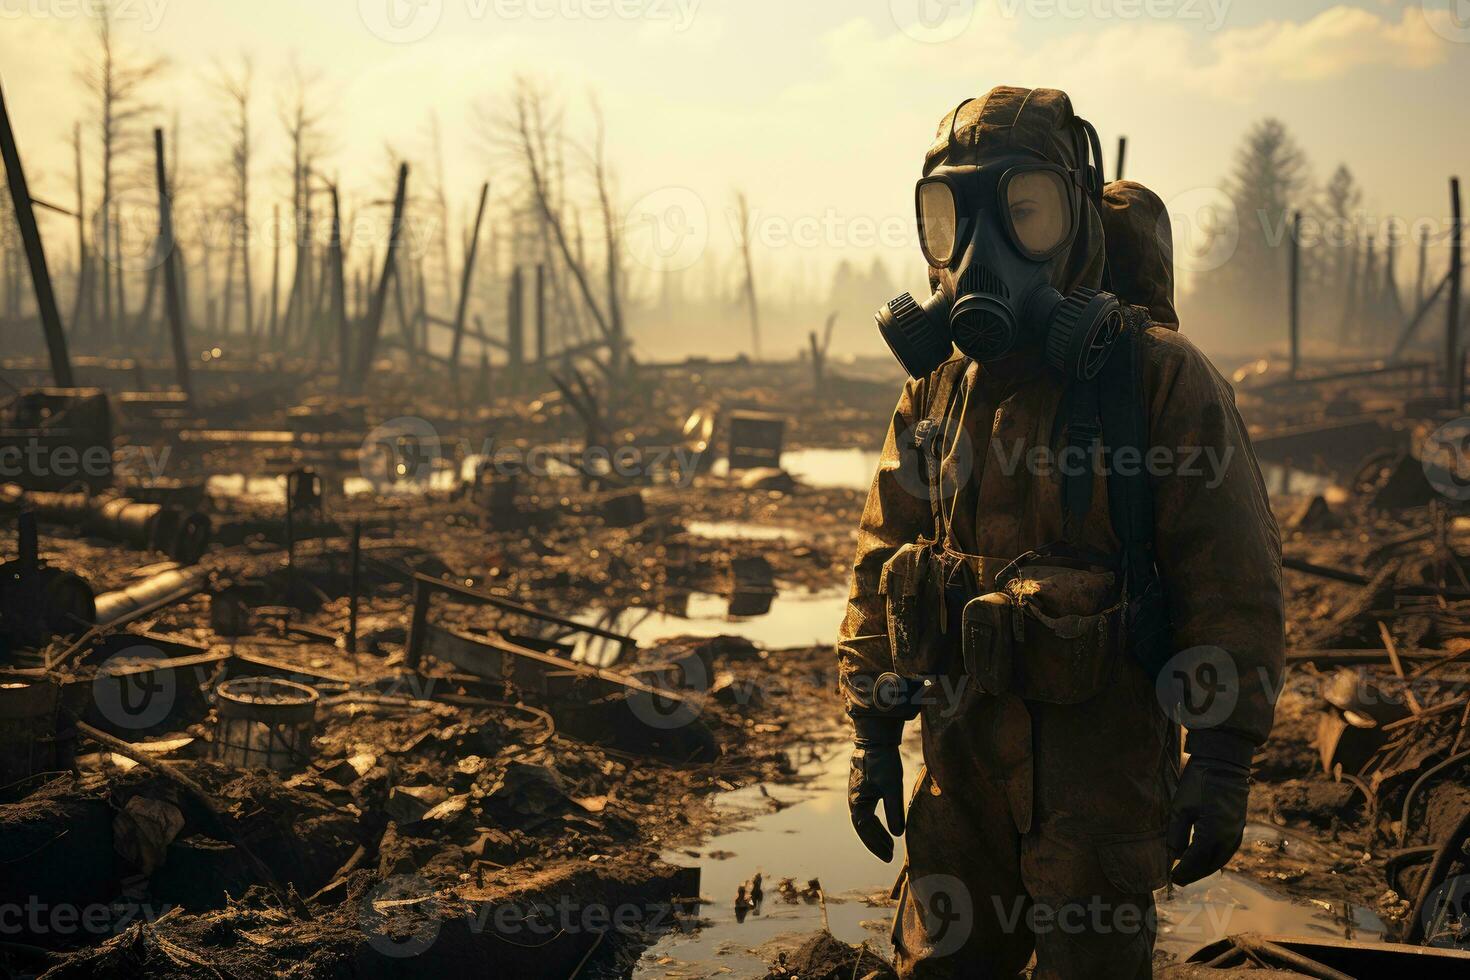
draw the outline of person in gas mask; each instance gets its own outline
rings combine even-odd
[[[933,294],[921,302],[905,294],[878,312],[878,327],[911,378],[898,401],[860,526],[850,597],[838,644],[840,683],[856,734],[848,796],[853,825],[867,847],[886,862],[900,834],[908,850],[893,932],[902,976],[1014,977],[1035,954],[1037,977],[1144,977],[1150,975],[1155,928],[1152,892],[1170,880],[1183,886],[1221,869],[1237,849],[1244,829],[1251,758],[1271,728],[1284,642],[1279,535],[1232,391],[1202,353],[1148,311],[1172,311],[1167,281],[1108,266],[1104,218],[1118,202],[1104,192],[1097,135],[1059,90],[1000,87],[945,116],[916,191],[919,226]],[[921,716],[924,766],[905,813],[899,745],[904,723]],[[1158,208],[1156,263],[1167,271],[1167,220]],[[1120,301],[1115,282],[1148,292],[1147,308]]]

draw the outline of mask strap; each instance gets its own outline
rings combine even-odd
[[[1093,177],[1091,185],[1088,189],[1101,223],[1105,181],[1103,170],[1103,162],[1100,138],[1094,126],[1088,121],[1080,117],[1074,117],[1078,146],[1079,156],[1083,163],[1083,172],[1087,173],[1087,158],[1091,156]],[[1104,263],[1102,271],[1102,286],[1105,291],[1114,292],[1110,264],[1107,257],[1106,243],[1104,239]]]
[[[1094,126],[1088,121],[1079,117],[1076,121],[1087,143],[1094,166],[1095,180],[1094,185],[1091,189],[1096,201],[1101,202],[1105,180],[1103,169],[1104,165],[1099,136]]]

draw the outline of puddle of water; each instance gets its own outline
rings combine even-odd
[[[782,466],[797,480],[813,487],[854,489],[864,491],[870,487],[880,456],[878,452],[860,449],[807,448],[785,452],[782,457]],[[1294,468],[1287,470],[1279,464],[1262,464],[1262,473],[1266,485],[1273,494],[1326,494],[1335,487],[1332,477],[1313,473]]]
[[[834,642],[846,609],[847,589],[837,588],[808,593],[786,591],[771,597],[768,611],[757,615],[740,615],[742,596],[732,601],[730,597],[695,593],[689,595],[683,616],[662,610],[632,607],[619,610],[587,612],[576,617],[577,621],[634,637],[642,647],[660,639],[680,635],[702,636],[739,635],[766,649],[778,649]],[[578,637],[573,660],[605,664],[604,655],[615,643],[596,637]]]
[[[206,492],[211,498],[285,504],[285,475],[271,476],[250,476],[237,473],[210,475],[206,481]]]
[[[1160,931],[1157,946],[1182,959],[1226,935],[1248,932],[1268,934],[1367,940],[1380,939],[1384,931],[1383,922],[1369,909],[1353,906],[1346,915],[1342,910],[1314,902],[1298,901],[1279,895],[1253,878],[1227,871],[1185,887],[1157,892]],[[1282,836],[1271,827],[1254,825],[1248,827],[1243,848],[1248,848],[1253,840],[1279,841]]]
[[[838,449],[826,448],[805,448],[786,452],[782,457],[782,466],[799,482],[817,488],[844,488],[865,491],[870,488],[880,457],[880,452],[855,448]]]
[[[800,483],[817,488],[842,488],[866,491],[870,486],[880,458],[880,452],[854,448],[811,448],[783,451],[780,466]],[[729,475],[728,462],[724,457],[713,461],[710,471],[713,476],[722,477]]]
[[[1263,480],[1269,492],[1274,495],[1325,495],[1337,487],[1332,477],[1313,473],[1294,468],[1288,469],[1277,463],[1261,463],[1261,469]]]
[[[685,525],[687,532],[707,539],[724,540],[779,541],[799,542],[810,535],[794,528],[772,527],[751,522],[737,521],[687,521]]]
[[[707,926],[695,932],[669,934],[644,953],[634,977],[760,976],[770,966],[755,950],[779,936],[817,931],[823,925],[818,905],[782,901],[775,887],[782,877],[791,877],[801,889],[810,878],[819,878],[828,897],[829,928],[838,938],[853,944],[865,941],[887,958],[893,954],[889,939],[893,910],[888,906],[870,906],[861,899],[887,895],[902,863],[900,854],[887,866],[866,852],[852,831],[846,805],[848,749],[839,743],[818,750],[832,753],[801,768],[813,781],[798,787],[769,787],[769,798],[754,786],[723,794],[716,803],[723,810],[747,818],[737,828],[710,838],[700,849],[701,893],[713,902],[700,909]],[[1381,937],[1383,925],[1369,909],[1352,908],[1350,918],[1317,904],[1289,899],[1245,876],[1226,871],[1189,886],[1156,893],[1159,921],[1158,948],[1181,960],[1223,936],[1243,931],[1370,940]],[[734,909],[735,892],[758,871],[763,875],[764,900],[759,915],[748,913],[741,922]],[[909,726],[904,746],[906,776],[910,791],[920,769],[918,726]],[[1251,827],[1246,839],[1280,839],[1273,827]],[[689,854],[670,850],[663,858],[673,864],[689,864]],[[788,805],[773,812],[771,798]]]
[[[342,479],[343,494],[347,496],[374,494],[381,496],[418,496],[430,491],[447,491],[456,488],[466,476],[448,464],[434,467],[427,479],[404,480],[391,482],[369,480],[360,476],[350,476]]]
[[[866,940],[886,957],[892,957],[888,937],[893,910],[885,906],[870,906],[862,900],[871,896],[886,897],[902,865],[900,854],[887,866],[869,854],[852,831],[846,803],[848,750],[836,743],[818,750],[831,754],[802,768],[815,779],[801,787],[768,787],[770,799],[755,785],[724,794],[716,801],[720,810],[748,818],[742,826],[706,841],[700,858],[702,896],[713,901],[699,912],[709,924],[696,932],[670,934],[645,952],[633,975],[639,977],[762,976],[770,966],[753,950],[783,934],[814,932],[823,926],[820,905],[799,900],[795,905],[783,901],[776,888],[781,879],[789,876],[801,890],[811,878],[818,878],[826,895],[829,927],[834,935],[850,944]],[[733,905],[738,888],[759,871],[763,876],[764,899],[758,915],[752,913],[739,922]],[[912,740],[905,746],[906,772],[911,782],[918,772],[917,728],[911,725]],[[674,850],[663,857],[671,863],[688,865],[691,858]],[[789,806],[772,812],[771,798]],[[658,959],[670,957],[677,962],[660,966]]]
[[[285,506],[285,475],[257,476],[234,473],[211,475],[206,481],[206,492],[214,498]],[[460,475],[454,467],[445,465],[435,468],[426,479],[412,480],[407,479],[393,482],[368,480],[360,475],[345,476],[341,482],[343,495],[376,494],[384,496],[415,496],[430,490],[445,491],[453,489],[460,482]]]

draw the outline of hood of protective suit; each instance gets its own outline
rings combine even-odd
[[[1070,169],[1080,167],[1086,138],[1078,127],[1069,97],[1061,90],[998,86],[982,97],[965,102],[941,119],[935,141],[925,156],[924,176],[943,166],[974,166],[1000,155],[1021,152]],[[1085,199],[1078,231],[1070,249],[1048,260],[1051,284],[1065,293],[1079,286],[1097,287],[1101,282],[1105,253],[1103,225],[1094,203]]]
[[[1162,200],[1144,185],[1131,181],[1118,180],[1106,185],[1104,190],[1102,220],[1106,238],[1106,249],[1114,290],[1122,302],[1147,308],[1154,323],[1177,330],[1180,322],[1174,306],[1174,281],[1172,265],[1172,236],[1169,216]]]

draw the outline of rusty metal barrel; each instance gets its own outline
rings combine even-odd
[[[311,759],[311,739],[314,734],[318,692],[307,685],[273,677],[244,677],[226,681],[216,686],[217,720],[214,734],[213,759],[240,768],[263,768],[281,771],[300,769]]]
[[[8,788],[36,774],[58,769],[57,724],[60,690],[56,685],[46,683],[0,682],[0,788]]]

